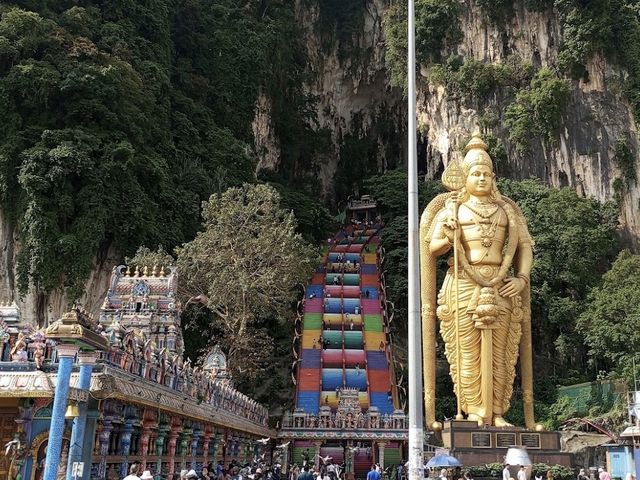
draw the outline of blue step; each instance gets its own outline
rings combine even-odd
[[[378,273],[377,265],[373,264],[362,264],[361,267],[361,272],[359,273],[366,274],[370,274],[372,275]]]
[[[323,303],[324,305],[324,313],[342,313],[342,303],[340,299],[336,298],[329,298],[325,298]]]
[[[305,297],[308,298],[322,298],[324,293],[324,287],[321,285],[308,285],[306,288],[305,293]]]
[[[377,351],[367,351],[367,368],[373,370],[388,370],[388,365],[385,352]]]
[[[318,390],[313,392],[298,392],[296,406],[302,409],[307,413],[312,413],[316,414],[319,410],[320,393]]]
[[[381,414],[391,414],[394,410],[392,401],[387,393],[382,393],[370,392],[370,406],[376,406]]]
[[[301,368],[316,369],[320,369],[321,349],[303,349],[301,355]]]
[[[343,384],[342,368],[322,368],[322,391],[331,391],[337,388],[341,388]]]
[[[361,310],[360,303],[360,299],[345,298],[344,300],[343,298],[344,308],[344,312],[346,313],[350,313],[355,314],[356,306],[358,309],[358,314],[362,313]]]
[[[353,388],[357,388],[361,391],[367,391],[367,378],[365,370],[362,368],[359,369],[346,369],[346,387]]]
[[[379,297],[379,293],[376,287],[362,287],[361,290],[362,290],[361,297],[367,299],[378,299]]]

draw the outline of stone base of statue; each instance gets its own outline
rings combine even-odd
[[[508,449],[515,446],[525,448],[532,463],[558,464],[568,467],[572,467],[572,453],[561,452],[560,437],[559,432],[550,432],[546,431],[538,432],[519,427],[478,427],[477,422],[452,420],[444,422],[442,437],[445,448],[450,449],[450,454],[459,460],[465,466],[482,465],[488,463],[503,463]]]

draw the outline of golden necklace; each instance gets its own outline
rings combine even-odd
[[[486,208],[482,212],[477,211],[469,205],[465,205],[472,213],[472,220],[480,232],[482,246],[488,249],[492,246],[498,225],[502,215],[498,209],[498,205],[492,204],[491,205],[496,208]],[[494,214],[498,211],[498,215]]]

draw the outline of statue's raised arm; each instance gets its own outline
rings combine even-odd
[[[492,164],[486,145],[477,135],[467,145],[462,165],[451,162],[443,174],[443,183],[451,192],[437,196],[424,210],[420,226],[423,344],[426,420],[431,428],[440,428],[435,418],[435,371],[436,317],[440,322],[440,329],[458,403],[458,419],[467,418],[481,425],[510,426],[503,417],[510,405],[517,359],[520,352],[526,427],[536,428],[533,416],[532,369],[529,275],[532,264],[532,241],[527,229],[526,221],[517,205],[498,191]],[[451,253],[444,282],[436,296],[436,257]]]

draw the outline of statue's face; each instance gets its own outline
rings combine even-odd
[[[466,189],[469,194],[477,196],[486,196],[490,194],[492,190],[494,175],[491,168],[485,165],[476,165],[471,168],[466,180]]]

